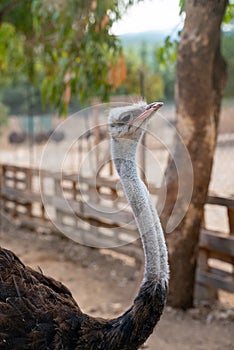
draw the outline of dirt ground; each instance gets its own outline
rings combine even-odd
[[[59,280],[69,287],[83,311],[95,316],[110,317],[117,316],[130,305],[136,293],[142,277],[142,266],[132,258],[107,250],[98,250],[78,245],[71,241],[49,234],[40,234],[21,228],[16,228],[3,217],[1,223],[0,238],[1,246],[13,250],[22,260],[26,264],[36,269],[41,268],[45,275],[49,275]],[[233,350],[234,330],[234,296],[222,293],[220,303],[216,306],[193,309],[185,312],[173,309],[167,306],[161,320],[152,335],[143,348],[150,350]]]

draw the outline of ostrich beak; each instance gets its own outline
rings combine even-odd
[[[144,112],[139,115],[134,121],[134,123],[137,122],[142,121],[149,117],[152,113],[157,111],[159,108],[163,106],[163,103],[161,102],[154,102],[152,103],[147,105]]]
[[[151,110],[156,111],[161,107],[163,106],[163,102],[154,102],[146,106],[146,110]]]

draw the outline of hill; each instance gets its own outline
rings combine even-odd
[[[148,32],[130,33],[119,35],[119,39],[120,39],[124,47],[134,46],[138,46],[143,42],[147,44],[148,45],[154,46],[158,44],[158,45],[162,45],[163,41],[168,34],[167,32],[163,31],[146,31]]]

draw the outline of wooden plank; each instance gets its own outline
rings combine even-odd
[[[62,184],[60,180],[61,179],[55,179],[54,183],[55,187],[55,194],[58,196],[62,196],[63,194]]]
[[[20,225],[31,228],[35,228],[36,229],[41,228],[48,229],[51,231],[55,231],[56,229],[53,223],[47,219],[41,220],[42,219],[34,216],[30,217],[29,217],[26,215],[21,215],[19,219],[18,217]]]
[[[218,293],[216,289],[208,285],[203,284],[198,282],[197,277],[194,289],[194,302],[195,306],[202,304],[204,305],[204,302],[213,303],[214,303],[217,301],[218,297]]]
[[[2,168],[6,170],[17,171],[26,173],[30,170],[33,176],[34,175],[45,177],[47,177],[63,181],[64,180],[82,184],[82,183],[87,184],[94,187],[107,187],[111,189],[116,190],[117,183],[119,187],[123,192],[120,182],[118,178],[102,177],[93,178],[90,177],[80,176],[77,174],[63,174],[60,172],[53,172],[42,169],[38,169],[25,167],[19,166],[21,167],[10,165],[4,165],[3,163]],[[149,190],[151,194],[157,194],[158,190],[158,189],[154,184],[150,183],[148,185]]]
[[[119,180],[115,178],[112,179],[103,177],[92,178],[90,177],[78,176],[77,178],[77,174],[74,178],[74,176],[72,177],[73,181],[77,181],[78,178],[78,183],[82,183],[87,184],[90,186],[97,187],[107,187],[111,189],[116,189],[117,184],[119,184]],[[122,190],[121,184],[120,187]]]
[[[26,183],[26,178],[19,178],[12,176],[4,176],[4,180],[7,181],[12,181],[22,183]]]
[[[78,179],[80,183],[85,183],[95,187],[106,187],[112,189],[112,190],[116,190],[116,186],[118,186],[119,190],[116,191],[118,192],[120,191],[124,193],[122,186],[119,180],[120,179],[113,178],[113,179],[102,177],[97,177],[96,179],[88,177],[79,176]],[[153,195],[157,195],[159,190],[160,189],[153,184],[152,183],[148,183],[148,188],[149,192]],[[77,176],[76,174],[76,178],[72,177],[74,181],[77,180]]]
[[[4,172],[10,171],[14,172],[23,173],[27,172],[27,170],[31,168],[28,167],[20,166],[4,164],[3,166],[4,170]]]
[[[54,172],[44,169],[33,169],[33,175],[36,176],[45,178],[56,179],[61,179],[61,172]]]
[[[29,167],[25,172],[26,186],[27,190],[30,191],[32,190],[32,171]]]
[[[223,270],[219,269],[221,268],[210,267],[209,271],[207,271],[213,275],[218,276],[221,278],[229,280],[233,280],[234,282],[234,275],[231,274],[233,273]]]
[[[200,241],[199,243],[200,247],[204,248],[208,250],[219,252],[234,257],[234,237],[224,237],[219,235],[213,234],[212,235],[212,231],[207,231],[209,230],[202,229],[200,235]]]
[[[230,234],[234,236],[234,209],[232,208],[228,208],[227,212],[228,216],[229,227],[230,233]]]
[[[19,221],[20,225],[27,227],[36,229],[41,228],[48,229],[54,232],[61,233],[59,234],[63,236],[71,239],[79,243],[97,247],[101,248],[102,247],[113,247],[113,244],[118,243],[119,246],[128,244],[130,242],[122,238],[111,236],[105,235],[99,228],[95,228],[97,232],[94,233],[89,230],[82,228],[74,228],[74,226],[65,225],[61,222],[56,221],[53,223],[48,220],[42,220],[39,218],[34,216],[30,217],[25,214],[22,214]]]
[[[219,260],[223,262],[229,263],[232,264],[234,263],[234,258],[231,256],[218,251],[213,251],[205,249],[203,250],[207,250],[206,251],[208,255],[208,258]],[[199,254],[200,256],[200,252],[199,250]]]
[[[98,191],[99,197],[100,195],[99,200],[101,199],[106,200],[110,202],[110,208],[113,204],[114,201],[114,206],[116,207],[118,203],[127,203],[126,197],[124,196],[119,196],[119,193],[116,194],[115,192],[107,193],[101,192],[103,191]]]
[[[132,213],[127,211],[119,210],[117,213],[114,209],[111,213],[110,207],[105,206],[98,203],[90,205],[81,201],[75,200],[65,199],[58,196],[50,196],[46,195],[42,197],[46,205],[52,205],[54,208],[67,213],[73,212],[79,215],[83,216],[87,218],[105,219],[105,220],[120,224],[123,223],[127,224],[131,222],[134,227],[135,223]],[[2,195],[12,200],[23,204],[27,204],[32,202],[36,202],[41,203],[42,199],[40,194],[32,193],[34,192],[23,191],[13,188],[2,188]]]
[[[57,196],[45,196],[45,205],[52,205],[54,208],[59,209],[65,213],[69,213],[73,212],[79,215],[89,218],[104,219],[110,222],[121,223],[126,223],[124,224],[132,223],[135,227],[135,222],[132,213],[127,211],[119,210],[117,213],[114,209],[111,213],[110,207],[107,207],[100,204],[93,203],[90,205],[86,203],[81,201],[64,199]]]
[[[148,184],[148,189],[151,195],[158,195],[159,191],[160,188],[151,183]]]
[[[37,193],[32,192],[27,190],[22,190],[14,188],[8,187],[3,187],[2,190],[2,195],[13,200],[20,201],[26,201],[30,203],[33,202],[41,202],[41,195]]]
[[[207,271],[208,269],[208,265],[209,251],[205,249],[201,249],[200,247],[199,253],[197,259],[197,268],[198,270]]]
[[[208,195],[207,198],[207,202],[205,203],[210,204],[219,205],[229,207],[234,209],[234,198],[219,197],[219,196]]]
[[[210,286],[211,287],[215,289],[221,289],[227,291],[231,293],[234,293],[234,283],[233,276],[230,274],[229,278],[223,278],[215,274],[214,274],[207,272],[197,272],[196,277],[196,282],[199,283]]]

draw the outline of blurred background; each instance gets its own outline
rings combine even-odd
[[[191,242],[188,232],[193,232],[191,255],[187,256],[185,252],[177,259],[179,269],[191,263],[191,276],[190,295],[187,300],[171,296],[158,331],[152,335],[144,348],[168,350],[231,349],[233,340],[234,302],[234,176],[234,120],[234,1],[224,2],[223,13],[214,0],[206,4],[189,0],[124,0],[118,1],[44,0],[0,0],[0,144],[1,190],[1,245],[13,250],[31,267],[40,266],[44,272],[60,280],[70,288],[83,310],[95,315],[112,316],[121,312],[129,305],[141,280],[143,268],[143,258],[136,228],[110,160],[108,133],[106,124],[107,110],[112,107],[145,99],[148,103],[159,100],[164,102],[161,116],[154,119],[139,151],[138,165],[157,206],[162,209],[162,222],[165,216],[160,202],[167,203],[171,190],[167,175],[171,158],[176,155],[176,135],[182,135],[182,143],[187,147],[194,172],[194,186],[191,200],[193,204],[199,202],[199,215],[187,211],[187,216],[191,218],[192,226],[184,230],[183,221],[180,227]],[[196,61],[196,44],[207,33],[210,51],[214,50],[214,58],[220,52],[225,62],[225,77],[215,84],[220,69],[215,69],[207,80],[207,105],[211,105],[212,122],[209,126],[207,114],[191,110],[182,92],[183,86],[194,87],[189,99],[199,104],[204,90],[198,86],[206,71],[199,75],[191,62]],[[185,130],[190,130],[191,123],[186,123],[186,115],[194,116],[197,144],[190,145]],[[220,12],[217,35],[209,36],[209,27],[215,22],[210,14]],[[108,208],[124,210],[126,216],[106,219]],[[185,56],[182,51],[187,36],[193,38],[187,52],[187,63],[179,64]],[[93,208],[83,206],[77,209],[75,202],[81,201]],[[191,72],[185,79],[182,74],[191,64]],[[196,66],[209,59],[207,51]],[[194,21],[193,14],[196,10],[202,21]],[[201,134],[210,127],[208,140]],[[182,296],[183,286],[182,282],[177,288]],[[181,209],[183,217],[189,204]],[[214,82],[213,90],[209,92],[210,82]],[[206,25],[201,24],[207,12]],[[67,203],[73,208],[72,214],[67,208]],[[122,249],[103,249],[107,247],[116,248],[123,245]],[[173,271],[171,279],[178,282]],[[205,148],[210,148],[210,155],[206,154]],[[61,232],[71,239],[66,241]],[[216,106],[215,97],[221,102]],[[204,49],[198,46],[198,53]]]

